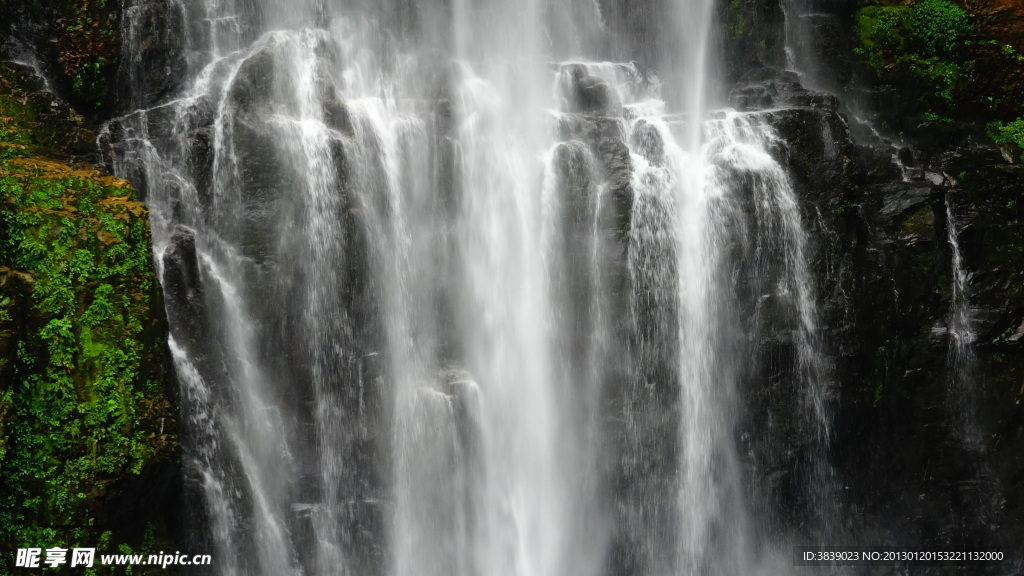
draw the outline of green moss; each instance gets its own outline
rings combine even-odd
[[[910,9],[905,6],[869,6],[860,10],[856,16],[856,32],[861,44],[860,53],[867,55],[869,64],[880,76],[894,62],[897,56],[905,51],[905,45],[910,34],[912,17]]]
[[[147,213],[126,182],[52,158],[49,136],[40,137],[39,111],[30,99],[0,81],[0,241],[0,474],[0,552],[5,558],[0,574],[8,574],[15,547],[85,546],[108,552],[139,535],[106,535],[110,547],[104,549],[99,511],[118,484],[124,485],[150,464],[175,457],[174,416],[161,384],[151,378],[152,367],[166,359],[165,340],[153,339],[149,329],[158,319],[159,301],[151,301],[156,294]]]
[[[746,17],[742,0],[731,0],[727,6],[726,16],[727,24],[730,33],[734,39],[743,36],[747,29]]]
[[[922,207],[905,218],[901,224],[901,231],[905,236],[922,237],[927,237],[934,232],[935,221],[935,217],[934,213],[930,207]]]
[[[854,211],[858,208],[858,205],[849,201],[844,200],[832,209],[833,213],[838,216],[841,216],[849,212]]]

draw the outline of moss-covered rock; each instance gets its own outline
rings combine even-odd
[[[15,40],[10,45],[1,47],[8,57],[34,59],[51,79],[57,92],[86,114],[98,114],[113,107],[115,93],[115,85],[121,50],[120,21],[122,13],[120,3],[112,0],[4,0],[0,5],[5,17],[0,24],[0,37]]]
[[[27,147],[52,154],[57,153],[63,156],[88,156],[95,152],[96,133],[86,127],[84,118],[63,101],[58,100],[46,90],[42,80],[24,66],[6,63],[0,65],[0,139],[4,147],[0,152],[0,156],[7,158],[23,153],[15,150],[23,150]]]
[[[147,210],[127,182],[100,173],[59,152],[60,136],[46,122],[55,106],[20,88],[13,70],[0,65],[0,554],[10,564],[18,547],[96,547],[98,553],[157,546],[169,538],[165,511],[173,489],[179,447],[171,391],[172,376],[161,297],[153,268]],[[12,566],[0,564],[0,573],[7,573]]]

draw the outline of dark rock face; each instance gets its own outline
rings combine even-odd
[[[754,110],[778,107],[788,107],[811,108],[836,111],[838,107],[838,99],[830,94],[808,90],[801,85],[797,74],[790,71],[780,72],[771,68],[757,67],[744,74],[736,83],[730,94],[730,101],[738,110]]]
[[[121,50],[120,35],[111,31],[119,31],[121,12],[118,2],[99,2],[52,0],[38,2],[17,0],[4,5],[5,16],[0,28],[0,52],[6,59],[33,62],[45,76],[53,80],[57,94],[70,102],[82,112],[91,115],[112,109],[116,96],[115,79]]]
[[[118,111],[148,107],[169,96],[185,78],[186,55],[185,50],[186,36],[201,36],[202,29],[187,30],[188,8],[182,3],[154,1],[127,2],[102,1],[52,0],[36,1],[14,0],[4,4],[4,19],[0,25],[0,57],[28,64],[53,84],[48,88],[96,124]]]
[[[806,0],[769,0],[765,2],[732,2],[723,12],[723,35],[731,104],[741,110],[758,111],[768,118],[780,140],[774,154],[787,166],[800,195],[805,224],[812,229],[815,267],[828,348],[839,393],[832,409],[835,425],[830,451],[841,488],[845,541],[917,543],[932,546],[955,544],[985,548],[996,544],[1014,558],[1024,557],[1024,549],[1014,537],[1022,527],[1022,437],[1024,390],[1020,384],[1020,317],[1018,247],[1023,239],[1017,206],[1024,181],[1020,169],[983,144],[977,130],[963,124],[910,118],[920,96],[912,80],[885,86],[875,85],[855,53],[854,14],[862,3]],[[983,440],[979,446],[965,442],[958,421],[967,402],[952,386],[949,324],[952,304],[952,262],[947,205],[954,216],[968,281],[966,291],[975,332],[977,362],[971,375],[974,419]],[[745,22],[785,6],[792,29],[800,30],[789,46],[818,86],[840,93],[842,99],[804,90],[795,74],[771,70],[786,65],[779,51],[773,58],[750,45],[772,46],[766,31],[742,28]],[[966,116],[987,96],[1005,94],[1020,70],[981,44],[976,44],[974,76],[957,102]],[[747,393],[750,421],[740,435],[754,437],[786,401],[777,382],[790,361],[773,355]],[[1000,0],[955,3],[972,12],[977,33],[1019,50],[1019,7]],[[802,463],[781,456],[782,464],[753,472],[759,489],[785,503],[803,488],[795,481]],[[897,150],[848,114],[850,108],[875,121],[875,127],[899,126],[912,146]],[[1008,98],[1000,109],[1012,116],[1020,98]],[[799,446],[799,435],[792,436],[791,446]]]
[[[615,89],[604,80],[588,73],[586,66],[579,64],[571,64],[562,67],[559,73],[559,81],[561,85],[562,95],[568,112],[600,116],[613,116],[621,114],[621,104],[618,99]]]
[[[785,15],[782,4],[777,0],[732,0],[717,3],[719,18],[722,23],[720,46],[719,48],[724,60],[725,85],[730,86],[750,70],[763,67],[776,68],[784,67],[786,63],[785,48]]]
[[[798,39],[816,60],[818,85],[844,91],[841,107],[858,106],[870,117],[904,126],[914,146],[895,151],[903,172],[891,159],[895,152],[880,141],[876,149],[852,143],[834,103],[826,104],[819,95],[804,93],[792,99],[794,77],[765,71],[763,65],[746,65],[730,96],[735,107],[752,110],[791,106],[800,108],[766,111],[783,143],[781,150],[801,194],[806,222],[814,222],[817,280],[825,309],[826,337],[839,387],[832,452],[848,515],[845,529],[852,540],[991,547],[993,543],[1020,559],[1024,551],[1013,535],[1021,531],[1023,389],[1020,384],[1017,330],[1020,315],[1018,247],[1023,239],[1017,212],[1023,174],[962,124],[908,119],[920,96],[912,79],[889,86],[872,86],[864,69],[852,78],[857,59],[851,54],[856,3],[796,1],[787,2],[787,11],[809,15],[794,24],[805,29]],[[968,281],[966,292],[977,337],[969,400],[952,386],[949,324],[952,304],[952,261],[949,214],[953,214]],[[964,114],[971,115],[974,103],[1014,85],[1017,67],[999,64],[1001,56],[977,43],[975,75],[958,101]],[[995,1],[955,2],[973,13],[977,33],[1018,48],[1019,8]],[[967,406],[974,406],[971,415],[982,439],[979,446],[967,443],[958,422]],[[877,141],[859,126],[852,125],[861,141]]]
[[[904,182],[886,151],[856,146],[828,97],[796,91],[803,107],[763,111],[782,140],[776,154],[787,164],[800,192],[805,221],[814,226],[815,270],[824,308],[825,342],[832,358],[839,389],[831,451],[837,477],[843,485],[844,531],[852,541],[1003,549],[1012,556],[1024,554],[1014,535],[1022,524],[1022,476],[1024,472],[1024,393],[1019,372],[1024,351],[1015,335],[1024,316],[1020,276],[1024,227],[1020,227],[1017,204],[1024,186],[1024,172],[991,149],[962,149],[933,156],[906,149],[898,154],[913,166]],[[949,318],[951,314],[952,261],[947,203],[957,219],[958,238],[969,279],[967,295],[975,322],[977,367],[971,376],[975,424],[982,432],[981,445],[969,445],[956,423],[965,401],[951,385]],[[742,82],[734,94],[779,97],[788,93],[774,79]],[[770,469],[760,481],[785,490]],[[754,395],[752,417],[756,422],[760,408]],[[772,382],[770,371],[757,388]]]
[[[148,108],[167,98],[186,77],[186,56],[184,52],[187,13],[184,4],[155,0],[144,2],[133,2],[131,6],[124,9],[122,15],[121,40],[128,58],[120,65],[118,73],[118,106],[123,109]]]
[[[180,329],[182,333],[174,335],[180,342],[188,342],[194,339],[199,339],[205,334],[202,298],[202,285],[194,232],[184,227],[179,227],[173,233],[168,247],[163,254],[163,265],[164,269],[162,283],[170,315],[170,323]]]
[[[87,127],[85,119],[66,102],[58,98],[47,88],[46,81],[26,64],[4,63],[0,67],[0,87],[4,92],[4,101],[5,114],[17,121],[30,117],[33,124],[31,130],[23,130],[17,135],[25,141],[21,144],[30,143],[67,156],[89,159],[95,154],[95,133]]]

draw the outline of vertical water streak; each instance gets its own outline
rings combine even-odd
[[[221,554],[223,559],[222,573],[228,576],[234,576],[240,573],[233,551],[233,527],[228,520],[234,513],[222,508],[229,504],[223,494],[228,483],[222,475],[223,470],[217,464],[219,448],[217,423],[213,414],[207,408],[211,402],[211,393],[208,386],[197,369],[188,358],[187,354],[171,336],[168,343],[177,371],[182,390],[181,406],[186,408],[182,430],[191,440],[191,452],[186,453],[184,464],[187,474],[200,476],[199,482],[207,502],[216,504],[219,508],[208,510],[215,548],[211,553]]]
[[[981,441],[976,426],[975,380],[977,376],[977,359],[974,351],[975,333],[969,294],[970,275],[965,267],[959,239],[961,229],[955,213],[952,198],[947,193],[946,202],[946,217],[947,239],[951,254],[951,277],[950,308],[947,331],[948,337],[947,367],[949,371],[947,379],[947,392],[950,398],[950,408],[955,412],[951,416],[955,423],[954,432],[967,448],[979,448]]]
[[[608,213],[605,208],[607,187],[601,183],[598,161],[588,147],[578,140],[556,144],[545,155],[542,191],[542,246],[549,299],[547,316],[552,339],[554,380],[558,383],[554,396],[562,420],[557,458],[565,476],[565,546],[570,552],[560,560],[560,573],[584,575],[598,572],[603,564],[608,535],[609,513],[593,504],[602,500],[602,401],[606,395],[611,344],[608,314]]]
[[[532,8],[486,3],[482,6],[455,6],[468,26],[460,32],[466,51],[459,65],[454,97],[459,119],[455,132],[459,148],[459,177],[461,197],[456,217],[457,247],[464,271],[463,338],[466,365],[480,384],[484,428],[481,433],[484,480],[478,511],[480,539],[473,553],[482,574],[558,575],[564,565],[565,473],[557,461],[559,434],[547,313],[547,287],[541,238],[540,155],[546,146],[538,121],[523,112],[543,110],[543,94],[535,91],[541,72],[528,37],[518,50],[513,48],[500,19],[521,23],[510,27],[530,35],[539,26]]]
[[[789,176],[771,152],[782,144],[760,115],[727,112],[708,123],[710,164],[714,166],[712,187],[726,191],[727,199],[749,198],[753,209],[748,238],[741,239],[742,253],[752,252],[750,273],[757,300],[754,324],[748,327],[751,337],[770,343],[764,354],[784,341],[793,358],[792,366],[785,373],[797,413],[778,414],[780,418],[790,420],[800,439],[801,480],[805,487],[803,511],[810,536],[817,539],[834,538],[838,524],[836,482],[829,458],[832,438],[832,405],[835,393],[827,359],[823,352],[808,234],[797,195]],[[731,228],[742,232],[743,216],[735,216]],[[793,447],[779,446],[780,450],[793,451]],[[779,406],[767,406],[770,411],[779,410]]]

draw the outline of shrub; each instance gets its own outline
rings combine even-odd
[[[1024,161],[1024,116],[1011,122],[1006,123],[1000,122],[993,122],[988,125],[988,132],[995,142],[1002,144],[1011,144],[1016,146],[1021,154],[1021,160]]]
[[[974,34],[969,14],[947,0],[922,0],[910,6],[868,6],[858,11],[856,28],[861,47],[857,52],[865,55],[868,63],[878,77],[888,82],[901,83],[906,79],[918,84],[912,89],[919,92],[918,103],[934,115],[948,115],[956,108],[958,95],[967,81],[970,63],[963,61],[962,47],[968,43]]]

